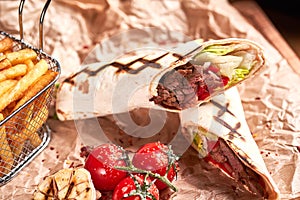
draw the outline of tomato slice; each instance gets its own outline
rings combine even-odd
[[[221,77],[223,84],[224,87],[228,84],[229,80],[229,78],[225,76],[222,75]]]
[[[207,85],[199,85],[197,91],[198,100],[203,100],[207,99],[210,95],[210,93],[208,89]],[[211,88],[212,91],[214,91],[218,88],[224,88],[229,82],[229,78],[225,76],[221,75],[222,82],[220,84],[216,85],[216,88]]]
[[[204,86],[199,86],[198,89],[197,93],[198,99],[199,100],[204,100],[208,97],[210,96],[209,92],[207,88],[207,86],[202,85]]]

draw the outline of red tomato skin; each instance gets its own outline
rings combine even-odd
[[[168,164],[169,166],[168,156],[165,152],[169,150],[167,146],[165,144],[158,142],[154,142],[152,143],[148,143],[138,149],[138,151],[134,154],[132,162],[134,166],[141,169],[150,171],[154,173],[156,173],[162,176],[164,176],[167,172]],[[168,172],[167,177],[171,182],[175,179],[177,171],[176,169],[177,167],[177,163],[174,164]],[[166,184],[159,180],[155,180],[155,184],[159,190],[162,190],[169,186],[166,185]],[[155,178],[151,177],[152,181]]]
[[[171,182],[175,179],[176,175],[176,172],[175,167],[172,167],[169,171],[167,175],[168,180],[172,181]],[[162,190],[168,187],[166,184],[159,180],[157,180],[156,179],[155,184],[159,190]],[[162,174],[166,174],[166,170],[164,170],[163,169]],[[156,173],[158,173],[157,171]]]
[[[115,187],[121,180],[127,176],[127,172],[115,169],[114,166],[126,166],[126,162],[122,159],[123,154],[121,148],[113,144],[103,144],[93,149],[93,150],[86,159],[84,168],[90,172],[93,183],[96,189],[101,191],[112,191]]]
[[[127,177],[120,181],[118,185],[115,188],[113,192],[112,200],[141,200],[141,197],[136,195],[135,196],[125,197],[124,196],[125,194],[129,194],[131,191],[136,189],[136,187],[133,179],[129,176],[127,176]],[[148,190],[148,192],[152,194],[155,198],[157,200],[159,200],[159,191],[155,184],[152,184]],[[134,176],[138,182],[142,185],[143,184],[144,176],[139,174],[135,174]],[[151,183],[151,179],[149,177],[146,182]],[[148,200],[152,200],[153,199],[149,197],[145,198]]]
[[[204,100],[210,96],[210,94],[208,90],[206,85],[202,85],[204,86],[199,86],[197,92],[198,100]]]
[[[221,76],[223,83],[224,88],[228,83],[229,82],[229,78],[225,76]]]

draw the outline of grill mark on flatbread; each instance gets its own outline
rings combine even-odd
[[[182,60],[187,54],[183,56],[179,54],[175,53],[171,54],[175,57],[179,58],[178,59],[177,62],[178,60]],[[189,51],[188,55],[190,53]],[[175,62],[176,62],[176,61],[175,61]]]
[[[145,59],[144,57],[138,58],[126,64],[118,62],[117,61],[104,65],[96,70],[91,70],[88,68],[86,68],[84,69],[64,80],[64,82],[73,85],[75,84],[74,78],[78,75],[82,73],[85,73],[89,75],[87,76],[95,76],[100,72],[106,68],[110,66],[112,66],[118,68],[117,73],[124,71],[130,74],[136,74],[148,67],[156,68],[158,69],[162,67],[160,63],[158,63],[156,62],[171,53],[169,52],[167,52],[162,55],[156,58],[152,59]],[[132,69],[129,67],[138,62],[144,63],[143,64],[143,65],[137,69]],[[174,54],[172,55],[178,58],[178,55]]]
[[[191,62],[187,62],[184,64],[182,64],[176,67],[174,70],[184,69],[188,69],[194,66],[193,65]]]
[[[144,69],[148,67],[157,68],[159,68],[158,69],[162,67],[161,64],[157,63],[157,61],[161,59],[170,53],[168,53],[168,52],[156,58],[150,60],[143,58],[145,57],[139,58],[137,59],[132,61],[127,64],[124,65],[124,64],[117,62],[113,62],[111,65],[115,67],[119,68],[117,72],[118,73],[123,72],[121,71],[125,71],[128,73],[132,74],[136,74],[143,70]],[[137,69],[131,69],[130,66],[137,62],[142,62],[143,64],[142,66]]]
[[[96,70],[91,70],[87,68],[84,69],[76,73],[63,81],[66,83],[68,83],[72,85],[76,85],[75,84],[74,78],[78,75],[82,73],[86,73],[90,76],[95,76],[101,71],[110,66],[112,66],[118,68],[117,74],[123,71],[124,71],[130,74],[137,74],[141,71],[148,67],[157,68],[157,69],[162,68],[161,64],[156,62],[158,61],[164,57],[170,54],[172,54],[172,56],[177,58],[177,60],[173,62],[175,63],[185,58],[184,57],[194,52],[200,48],[202,46],[200,46],[196,48],[187,53],[183,56],[179,54],[170,52],[167,52],[156,58],[150,59],[145,59],[144,57],[138,58],[126,64],[118,62],[117,61],[104,65]],[[129,67],[138,62],[142,62],[143,64],[142,66],[137,69],[132,69]]]
[[[229,135],[229,139],[238,138],[243,139],[241,140],[245,141],[245,137],[244,139],[241,134],[237,131],[238,127],[239,129],[241,125],[240,123],[237,123],[235,127],[231,127],[228,123],[216,116],[213,116],[214,120],[215,120],[225,127],[229,129],[230,131]]]
[[[225,103],[227,104],[224,106],[215,101],[211,100],[211,103],[218,107],[220,109],[217,114],[217,116],[213,116],[214,119],[219,123],[230,130],[229,137],[229,139],[238,138],[239,138],[244,141],[245,141],[245,139],[242,135],[242,134],[238,132],[238,130],[241,126],[241,123],[239,122],[236,123],[234,127],[233,127],[230,125],[225,121],[220,118],[220,117],[226,113],[228,113],[234,117],[236,116],[228,109],[229,103]]]
[[[224,106],[213,100],[209,101],[214,105],[218,107],[219,109],[220,107],[220,110],[218,114],[218,116],[222,116],[225,112],[227,112],[231,115],[235,117],[233,113],[228,109],[229,105],[229,103],[225,103],[227,104]]]

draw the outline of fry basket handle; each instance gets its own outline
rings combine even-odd
[[[48,8],[51,1],[52,0],[47,0],[44,6],[40,16],[39,23],[39,49],[42,50],[43,50],[44,35],[43,30],[43,24],[46,12]],[[22,41],[24,37],[23,24],[23,16],[22,18],[23,9],[25,1],[26,0],[20,0],[19,9],[18,8],[19,24],[20,34],[20,38]]]
[[[18,12],[19,22],[19,28],[20,38],[22,41],[24,36],[23,31],[23,16],[22,18],[23,9],[25,1],[26,0],[21,0],[19,6]]]

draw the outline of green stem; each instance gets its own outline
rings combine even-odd
[[[123,170],[128,172],[139,173],[146,174],[150,175],[150,176],[158,179],[163,182],[174,191],[177,192],[178,190],[169,180],[166,176],[162,176],[156,173],[155,173],[145,170],[137,168],[130,164],[128,167],[119,166],[115,166],[115,168],[119,170]]]

